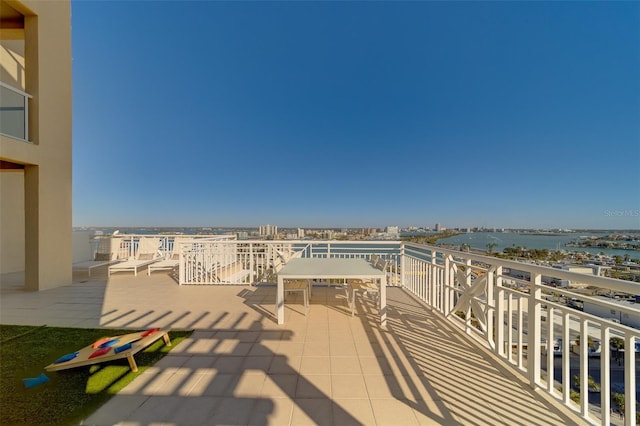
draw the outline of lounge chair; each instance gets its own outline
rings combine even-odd
[[[173,243],[173,247],[171,252],[167,257],[160,261],[149,264],[148,269],[148,275],[151,275],[151,271],[164,270],[170,270],[172,271],[178,268],[180,259],[180,243],[181,239],[176,238]]]
[[[289,251],[285,252],[278,250],[275,251],[275,252],[277,256],[281,259],[282,264],[286,264],[289,260],[296,258],[301,258],[303,253],[304,253],[304,250],[294,251]]]
[[[126,261],[109,266],[108,271],[109,276],[114,272],[133,272],[136,277],[138,269],[161,260],[161,257],[159,253],[160,238],[141,237],[139,241],[135,256]]]
[[[358,279],[347,280],[347,285],[345,289],[348,304],[351,310],[352,318],[355,314],[356,306],[356,298],[358,294],[369,296],[373,295],[377,303],[379,303],[379,289],[377,285],[371,282]]]
[[[77,262],[72,265],[73,270],[86,270],[89,276],[91,276],[91,270],[100,267],[114,264],[123,260],[118,258],[120,247],[120,238],[106,238],[100,240],[93,260]]]

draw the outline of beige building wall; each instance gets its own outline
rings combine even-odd
[[[0,172],[0,192],[1,196],[0,213],[0,253],[0,270],[3,273],[24,271],[25,257],[24,231],[25,227],[24,208],[24,173],[20,170],[8,170]]]
[[[0,134],[0,159],[4,165],[0,177],[2,226],[0,236],[3,260],[0,264],[3,273],[15,269],[22,250],[22,268],[25,272],[25,289],[30,290],[42,290],[71,283],[72,237],[71,62],[70,1],[22,1],[0,0],[0,45],[1,82],[31,94],[29,105],[28,141]],[[22,174],[22,181],[12,178],[6,179],[12,174]],[[7,164],[24,168],[17,170],[6,170]],[[22,207],[16,203],[22,190]],[[19,28],[21,15],[24,28]]]

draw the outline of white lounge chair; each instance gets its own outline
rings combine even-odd
[[[181,239],[176,238],[173,243],[173,247],[171,252],[169,256],[160,261],[149,264],[148,269],[148,275],[151,275],[151,271],[164,270],[170,270],[172,271],[179,267],[180,253],[180,243]]]
[[[120,247],[120,238],[106,238],[100,240],[93,260],[77,262],[72,265],[73,270],[86,270],[89,276],[91,276],[91,270],[100,267],[114,264],[123,260],[118,258]]]
[[[276,250],[276,255],[279,257],[283,264],[285,264],[290,260],[296,258],[301,258],[303,253],[304,253],[304,250],[294,251],[289,251],[285,252],[278,250]]]
[[[115,272],[133,272],[136,277],[138,269],[153,263],[158,262],[161,258],[159,252],[160,238],[141,237],[139,241],[135,256],[125,261],[109,266],[108,271],[109,276]]]

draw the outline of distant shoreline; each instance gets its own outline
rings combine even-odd
[[[106,229],[133,230],[227,230],[258,230],[260,226],[72,226],[73,230],[102,230]],[[503,228],[503,231],[494,231],[497,233],[514,233],[531,235],[554,236],[560,236],[568,234],[589,234],[593,233],[598,234],[606,233],[617,234],[636,234],[640,235],[640,229],[573,229],[567,232],[561,232],[556,230],[548,231],[533,228],[529,229],[521,228]],[[375,228],[367,226],[352,227],[329,226],[325,227],[287,226],[277,226],[282,230],[294,230],[301,228],[311,230],[357,230]],[[452,232],[466,233],[465,228],[447,228]],[[472,233],[484,233],[495,232],[489,229],[480,229]],[[426,231],[419,233],[429,234],[437,231]],[[382,227],[377,227],[377,229],[382,229]]]

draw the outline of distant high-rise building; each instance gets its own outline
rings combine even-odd
[[[441,225],[438,223],[436,223],[435,226],[435,230],[436,232],[440,232],[441,228]]]
[[[303,239],[305,236],[305,230],[302,228],[298,228],[297,232],[297,236],[299,239]]]
[[[277,226],[273,226],[268,224],[266,225],[261,225],[259,228],[259,235],[262,236],[273,236],[277,235],[278,231],[278,230]]]
[[[322,236],[322,238],[329,240],[334,238],[334,233],[336,233],[332,230],[325,230],[321,232]]]
[[[364,234],[362,235],[368,236],[377,233],[377,228],[363,228],[362,233]]]

